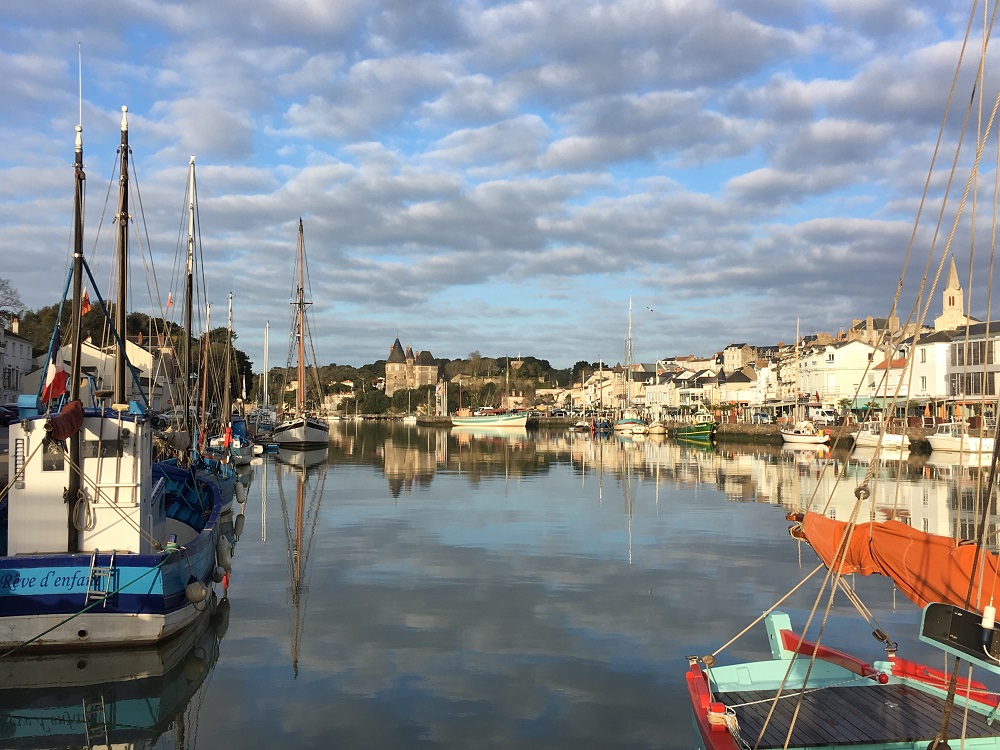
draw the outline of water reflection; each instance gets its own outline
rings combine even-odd
[[[117,746],[148,747],[169,742],[176,748],[194,747],[199,717],[196,697],[219,658],[219,645],[229,625],[229,602],[212,597],[198,621],[173,639],[159,646],[121,651],[95,651],[8,657],[0,662],[0,740],[4,747],[32,748]]]
[[[280,502],[288,556],[289,578],[288,590],[291,625],[291,652],[294,677],[298,677],[300,642],[302,636],[308,589],[306,584],[312,547],[324,491],[328,465],[326,449],[303,450],[299,451],[283,449],[277,454],[276,469],[276,481]],[[294,506],[290,499],[294,491]]]
[[[898,450],[877,455],[869,448],[832,452],[824,446],[712,445],[695,442],[676,442],[662,436],[592,435],[580,432],[489,428],[446,429],[401,427],[390,424],[374,427],[348,426],[332,433],[331,462],[368,462],[383,469],[392,497],[430,488],[437,473],[461,474],[472,485],[501,477],[506,481],[538,478],[569,462],[585,488],[588,480],[596,480],[597,500],[604,500],[605,477],[621,486],[626,515],[630,516],[637,484],[651,478],[657,486],[711,486],[721,490],[730,501],[775,504],[790,510],[818,509],[833,517],[848,518],[855,501],[854,489],[863,481],[871,485],[873,509],[869,520],[898,519],[930,533],[971,538],[988,457],[934,453],[923,457]],[[996,492],[989,504],[989,537],[997,540]]]

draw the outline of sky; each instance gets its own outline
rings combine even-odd
[[[87,190],[85,253],[96,262],[111,255],[113,199],[121,107],[127,105],[137,189],[132,286],[144,290],[155,273],[155,304],[134,294],[132,308],[149,313],[181,290],[172,275],[182,246],[188,161],[195,155],[204,277],[214,325],[225,323],[226,296],[232,291],[237,345],[261,366],[265,323],[270,325],[269,365],[285,364],[299,217],[303,220],[309,280],[312,341],[318,363],[361,365],[385,358],[394,339],[437,357],[531,355],[565,368],[579,360],[623,362],[632,305],[632,357],[637,361],[716,352],[733,342],[766,345],[821,331],[837,333],[854,319],[888,314],[939,132],[971,5],[957,0],[604,0],[487,1],[405,0],[201,0],[194,2],[37,0],[0,7],[0,277],[11,282],[28,310],[58,303],[70,259],[74,129],[80,119],[80,81]]]

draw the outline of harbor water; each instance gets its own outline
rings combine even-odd
[[[133,653],[74,656],[79,688],[69,695],[39,679],[29,698],[0,689],[0,747],[80,746],[97,741],[163,748],[692,748],[694,743],[684,678],[688,655],[715,653],[817,567],[815,554],[789,537],[785,513],[806,506],[846,519],[872,456],[740,444],[709,448],[653,437],[637,440],[553,430],[478,431],[350,421],[332,425],[330,450],[269,455],[243,477],[249,488],[232,533],[238,536],[231,579],[214,612],[170,654],[150,658],[158,670]],[[932,456],[886,463],[870,473],[877,519],[892,517],[941,534],[971,534],[977,469]],[[882,628],[900,644],[900,655],[945,667],[945,659],[916,640],[920,612],[883,578],[852,581]],[[882,658],[882,647],[846,599],[836,600],[822,642],[871,660]],[[720,652],[720,662],[767,656],[764,628],[757,626]],[[814,604],[820,573],[780,606],[800,628]],[[0,663],[0,678],[23,681],[39,664],[18,659]],[[130,681],[94,665],[102,659],[135,673]]]

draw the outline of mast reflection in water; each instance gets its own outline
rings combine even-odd
[[[815,565],[815,556],[789,539],[784,514],[794,498],[825,497],[837,485],[829,515],[845,515],[868,457],[752,446],[701,448],[654,437],[636,440],[559,431],[481,433],[387,423],[341,422],[331,426],[331,447],[303,471],[268,455],[245,506],[246,524],[230,589],[233,611],[224,659],[219,660],[205,694],[198,744],[206,748],[295,746],[300,748],[533,747],[691,748],[694,744],[683,676],[687,655],[708,653],[747,624],[742,612],[767,610]],[[893,517],[934,533],[963,533],[973,523],[978,469],[911,456],[880,468],[873,482],[876,518]],[[895,601],[889,581],[873,577],[853,582],[882,625],[899,635],[902,656],[922,660],[935,658],[903,636],[914,631],[920,614],[907,600]],[[868,658],[880,658],[881,648],[844,603],[835,605],[827,629],[835,642],[871,643]],[[781,607],[802,622],[816,591],[811,581]],[[726,653],[733,659],[763,657],[764,638],[743,638]],[[264,531],[283,526],[285,538]]]

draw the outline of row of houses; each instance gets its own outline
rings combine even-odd
[[[871,408],[893,408],[897,416],[930,416],[947,419],[956,416],[991,416],[988,401],[996,398],[996,373],[1000,368],[1000,322],[986,323],[965,316],[962,290],[953,260],[942,296],[942,313],[934,319],[933,326],[901,325],[896,317],[856,319],[838,335],[814,334],[792,343],[755,347],[745,343],[733,343],[711,358],[679,357],[660,360],[653,364],[636,364],[627,369],[619,365],[587,374],[576,386],[559,394],[564,404],[576,409],[616,409],[632,404],[644,409],[649,416],[667,418],[703,408],[762,411],[772,417],[793,417],[801,405],[859,412]]]

